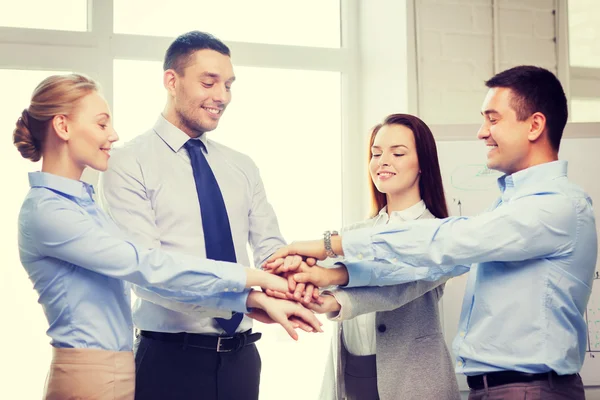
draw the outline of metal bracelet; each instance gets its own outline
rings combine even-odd
[[[335,258],[338,256],[337,255],[333,250],[331,246],[331,236],[334,235],[338,235],[338,231],[325,231],[324,234],[324,246],[326,254],[329,258]]]

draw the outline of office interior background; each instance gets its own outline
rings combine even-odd
[[[250,155],[259,166],[270,200],[277,213],[286,240],[318,238],[325,229],[334,229],[365,218],[368,207],[367,194],[366,151],[369,128],[391,112],[415,113],[430,125],[480,123],[480,107],[486,91],[483,81],[500,71],[519,64],[538,64],[556,73],[566,89],[570,104],[570,117],[573,122],[600,122],[600,0],[251,0],[0,0],[0,125],[5,137],[0,148],[1,194],[0,223],[3,262],[0,283],[0,305],[2,356],[0,399],[40,399],[50,358],[49,338],[45,334],[47,324],[31,284],[19,261],[16,239],[18,209],[28,189],[27,173],[41,167],[21,158],[10,139],[16,121],[37,83],[51,73],[84,72],[100,82],[114,115],[114,123],[122,143],[151,128],[167,99],[162,84],[162,56],[175,35],[195,29],[211,32],[230,46],[237,79],[233,89],[233,101],[212,138]],[[334,326],[324,320],[326,334],[301,334],[299,342],[293,342],[279,326],[259,326],[265,335],[259,343],[263,364],[260,399],[317,399]],[[588,387],[588,399],[600,399],[600,388]],[[99,174],[88,170],[83,178],[96,185]],[[433,132],[443,141],[443,132]]]

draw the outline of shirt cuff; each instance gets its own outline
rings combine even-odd
[[[217,291],[227,293],[231,292],[236,293],[241,293],[246,290],[247,274],[245,268],[240,268],[240,263],[234,266],[229,262],[222,262],[224,264],[218,271],[219,279],[217,282]]]
[[[372,238],[369,229],[359,229],[357,230],[351,230],[343,233],[342,240],[342,247],[344,254],[344,259],[350,262],[357,262],[365,260],[374,260],[374,251],[372,243]]]
[[[218,308],[227,310],[231,310],[235,312],[244,313],[248,313],[247,302],[248,296],[250,292],[250,289],[246,289],[239,293],[232,293],[230,292],[224,293],[219,297],[218,304]]]
[[[327,318],[332,321],[340,322],[344,320],[348,319],[352,312],[352,305],[349,297],[344,291],[337,289],[331,291],[327,290],[322,293],[324,294],[333,296],[341,307],[338,312],[331,312],[327,313]]]
[[[372,274],[370,268],[363,266],[361,262],[350,262],[346,259],[345,265],[347,270],[348,276],[348,284],[343,287],[354,287],[369,286],[371,280]]]

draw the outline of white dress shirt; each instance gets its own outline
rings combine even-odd
[[[104,207],[121,228],[125,230],[133,240],[149,247],[161,247],[166,250],[206,257],[204,237],[199,203],[189,155],[183,146],[190,137],[160,115],[153,129],[139,136],[113,152],[108,169],[101,178],[101,200]],[[285,244],[273,209],[267,200],[263,184],[256,166],[248,156],[208,139],[205,134],[200,137],[206,147],[206,158],[220,186],[228,214],[238,263],[245,266],[250,265],[246,246],[248,242],[253,250],[255,265],[259,265],[277,249]],[[139,298],[134,305],[133,320],[138,329],[162,332],[185,332],[223,335],[224,331],[212,317],[224,315],[216,310],[182,312],[182,308],[134,285],[134,291]],[[237,331],[246,331],[252,327],[251,320],[245,316]]]
[[[342,329],[344,344],[349,353],[360,356],[372,355],[376,353],[376,320],[376,312],[363,314],[351,319],[342,321]],[[390,222],[398,222],[418,219],[427,209],[423,200],[410,207],[401,211],[395,211],[388,215],[386,206],[381,210],[377,216],[357,224],[352,225],[350,229],[357,229],[384,225]]]

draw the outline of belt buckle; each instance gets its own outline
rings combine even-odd
[[[224,352],[230,352],[234,350],[232,349],[227,349],[225,350],[221,349],[222,338],[223,339],[233,339],[233,337],[226,337],[218,336],[217,347],[216,351],[219,353]]]

